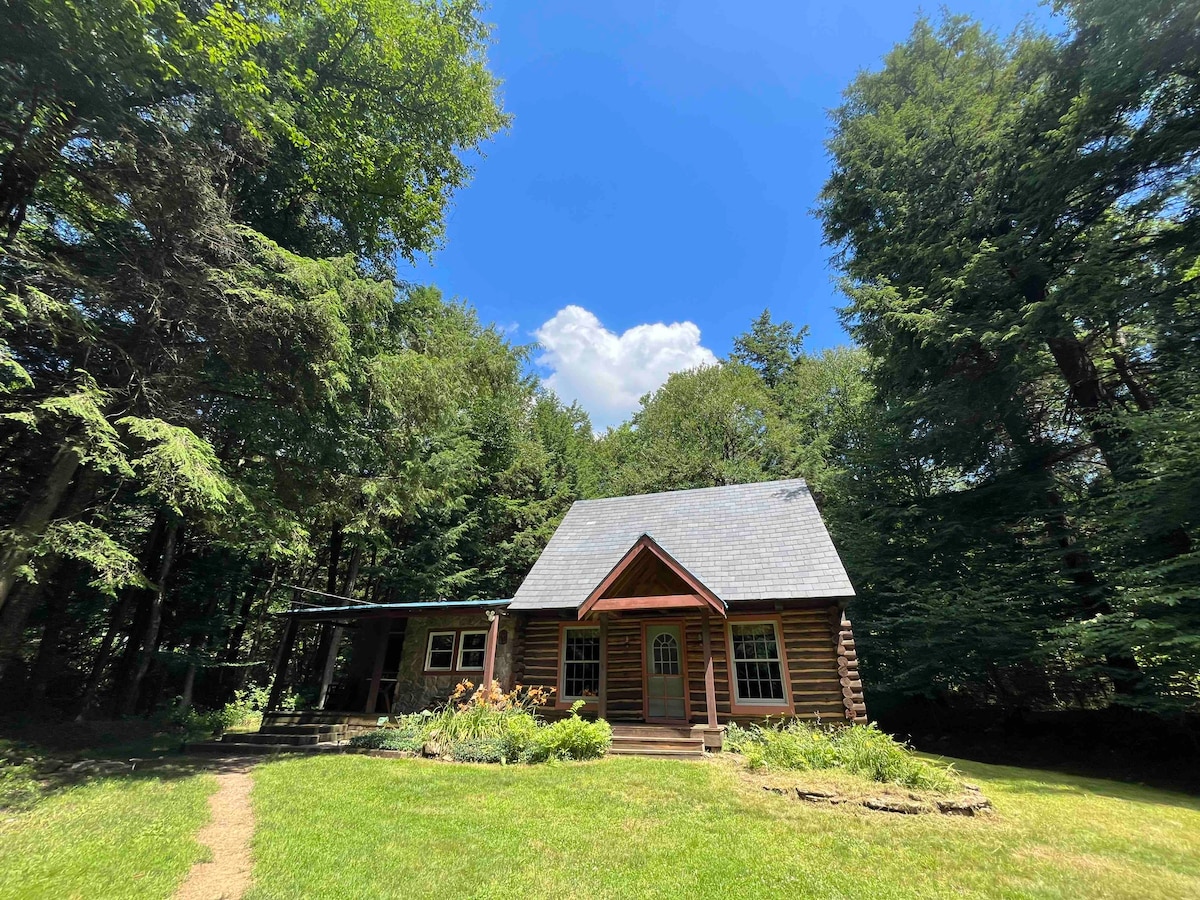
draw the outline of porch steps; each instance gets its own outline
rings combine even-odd
[[[683,759],[702,759],[704,754],[703,737],[693,736],[691,728],[660,725],[619,725],[613,725],[613,738],[609,753],[613,755]]]

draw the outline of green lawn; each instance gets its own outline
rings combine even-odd
[[[23,811],[0,810],[0,898],[62,900],[69,898],[169,898],[193,864],[207,852],[193,838],[208,818],[207,798],[217,784],[211,776],[172,772],[103,778],[56,791]]]
[[[410,760],[339,757],[290,759],[263,765],[256,771],[254,800],[257,816],[254,900],[280,898],[473,897],[936,897],[1200,897],[1200,801],[1168,792],[1035,771],[960,763],[961,772],[993,799],[998,811],[993,818],[909,817],[843,808],[819,808],[767,793],[726,765],[615,758],[558,767],[483,767]]]
[[[1200,799],[1156,790],[1037,771],[959,763],[960,770],[995,802],[998,814],[985,819],[898,816],[857,809],[816,807],[772,794],[727,762],[696,763],[612,758],[595,763],[534,767],[505,767],[340,756],[288,758],[262,764],[255,770],[255,881],[250,900],[275,898],[722,897],[1200,897]],[[169,898],[203,850],[193,838],[206,819],[213,778],[178,768],[101,779],[55,792],[21,812],[0,812],[0,898]]]

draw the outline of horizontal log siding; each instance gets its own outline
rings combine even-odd
[[[702,627],[700,617],[687,619],[686,629],[689,711],[692,722],[707,722],[704,676],[705,663],[703,650]],[[710,620],[710,636],[714,665],[715,697],[719,722],[727,721],[730,716],[730,684],[724,619],[714,615]]]
[[[520,655],[514,680],[526,686],[537,686],[557,691],[559,619],[533,619],[520,617],[519,640],[517,651]]]
[[[792,608],[766,614],[782,620],[782,638],[787,657],[792,701],[797,717],[834,722],[865,716],[852,638],[838,608],[831,606]],[[607,657],[608,685],[607,695],[608,717],[614,721],[636,721],[643,717],[643,674],[642,619],[613,616],[609,618]],[[560,619],[521,617],[516,632],[515,680],[522,684],[558,689]],[[687,692],[691,722],[705,722],[704,657],[700,616],[687,615],[684,630],[687,660]],[[756,716],[731,715],[731,689],[725,619],[714,615],[710,621],[718,719],[722,721],[755,722]],[[544,709],[548,717],[562,714],[560,710]]]
[[[785,609],[779,614],[783,624],[783,636],[789,669],[793,706],[797,717],[809,719],[819,718],[825,721],[845,720],[846,713],[842,700],[842,687],[839,678],[835,638],[830,629],[831,607]]]

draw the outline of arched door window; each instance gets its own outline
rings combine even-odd
[[[653,658],[653,675],[678,675],[680,671],[680,655],[678,641],[672,633],[662,632],[654,637],[652,646]]]

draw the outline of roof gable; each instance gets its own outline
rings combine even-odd
[[[512,610],[577,609],[644,534],[651,535],[660,548],[666,548],[673,559],[727,605],[753,600],[852,597],[854,592],[808,488],[800,479],[575,502],[515,595]]]
[[[682,566],[647,534],[643,534],[599,584],[588,595],[578,609],[578,617],[582,619],[595,607],[604,607],[605,601],[638,598],[648,601],[637,608],[654,608],[672,600],[671,606],[708,606],[724,616],[726,608],[724,602]]]

